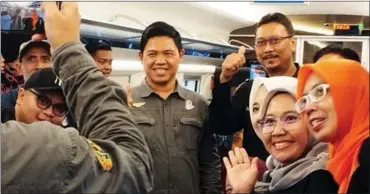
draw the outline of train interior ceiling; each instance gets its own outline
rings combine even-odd
[[[354,49],[361,57],[362,65],[369,69],[369,1],[357,2],[314,2],[294,1],[294,3],[261,3],[257,1],[251,2],[108,2],[79,2],[79,7],[82,18],[81,31],[81,42],[86,43],[93,40],[105,39],[111,41],[113,46],[113,72],[111,78],[124,86],[128,84],[136,85],[145,77],[138,56],[139,43],[143,29],[151,23],[157,21],[164,21],[174,26],[182,35],[186,55],[178,73],[178,80],[188,88],[210,98],[210,81],[215,68],[220,65],[227,54],[236,51],[241,44],[248,48],[247,57],[247,65],[257,63],[253,49],[254,37],[257,22],[263,15],[273,12],[280,12],[288,15],[292,22],[296,31],[297,45],[295,56],[295,61],[301,64],[310,63],[314,52],[330,44],[339,44]],[[21,33],[2,31],[2,49],[13,50],[12,46],[18,45],[29,37]],[[3,8],[7,2],[1,2]],[[344,26],[345,30],[339,28]]]

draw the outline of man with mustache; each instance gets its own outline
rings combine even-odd
[[[244,128],[243,141],[243,146],[251,157],[258,157],[263,160],[267,159],[268,154],[263,145],[255,133],[252,127],[249,115],[249,109],[248,104],[250,91],[253,81],[248,80],[241,84],[235,92],[231,100],[230,97],[230,81],[235,73],[244,65],[245,61],[244,52],[245,48],[241,48],[238,53],[233,53],[227,56],[222,65],[222,71],[219,83],[215,83],[213,90],[213,98],[209,107],[210,111],[211,126],[216,134],[225,135],[230,135]],[[271,13],[266,15],[258,22],[255,34],[255,50],[257,58],[266,71],[268,76],[289,76],[296,77],[299,69],[299,64],[293,62],[293,58],[296,47],[296,40],[294,37],[295,31],[290,20],[284,15],[280,13]],[[255,111],[260,111],[256,109]]]

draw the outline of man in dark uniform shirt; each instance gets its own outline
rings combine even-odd
[[[222,72],[220,76],[219,83],[215,83],[213,90],[213,98],[210,107],[210,114],[211,126],[215,133],[222,135],[230,135],[244,128],[243,137],[243,146],[247,151],[250,156],[259,158],[265,161],[269,154],[266,150],[263,144],[257,136],[254,131],[250,120],[248,103],[249,101],[249,96],[253,81],[249,80],[241,84],[234,93],[231,100],[229,96],[230,92],[230,81],[235,73],[245,64],[245,48],[241,48],[238,53],[233,53],[227,56],[222,65]],[[266,71],[268,76],[289,76],[296,77],[299,69],[299,65],[293,61],[293,57],[296,47],[296,41],[294,37],[295,32],[291,22],[286,16],[280,13],[275,13],[264,15],[257,25],[255,41],[255,50],[257,58]]]
[[[172,26],[163,22],[155,22],[147,27],[144,31],[141,39],[139,57],[143,65],[146,76],[141,84],[132,88],[132,106],[131,111],[135,117],[136,122],[141,128],[145,136],[154,159],[154,188],[153,193],[220,193],[220,161],[214,137],[209,126],[208,115],[208,102],[200,95],[183,87],[176,79],[176,74],[184,55],[184,50],[181,43],[181,34]]]

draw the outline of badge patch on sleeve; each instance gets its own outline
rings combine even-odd
[[[88,142],[92,148],[95,156],[99,164],[104,171],[111,171],[112,167],[113,167],[113,163],[110,155],[98,145],[93,142],[89,140],[88,141]]]

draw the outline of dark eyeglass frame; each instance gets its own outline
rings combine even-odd
[[[297,112],[299,113],[303,113],[306,109],[308,104],[310,103],[314,103],[319,101],[323,99],[328,93],[330,89],[330,88],[329,84],[320,84],[311,90],[308,94],[303,96],[299,99],[297,101],[295,107]],[[322,88],[324,94],[319,98],[317,98],[317,99],[313,97],[313,92],[320,88]],[[299,108],[301,107],[300,104],[302,101],[302,100],[306,100],[306,104],[305,104],[304,108]]]
[[[280,44],[283,40],[294,37],[293,35],[289,35],[291,36],[280,37],[276,37],[267,39],[259,40],[263,42],[263,44],[259,44],[257,43],[258,41],[255,42],[254,47],[263,47],[267,46],[267,42],[268,43],[271,45],[276,45]],[[276,40],[278,41],[274,43],[274,42],[271,41]]]
[[[63,117],[67,115],[68,111],[67,107],[64,113],[58,113],[56,106],[57,105],[64,105],[64,106],[66,105],[62,103],[52,104],[52,102],[49,98],[44,95],[42,95],[30,89],[27,90],[29,91],[37,97],[37,100],[36,98],[38,108],[43,109],[41,110],[45,110],[52,106],[53,112],[56,116]],[[40,100],[41,98],[45,98],[42,100],[47,100],[48,102],[46,106],[41,105]]]

